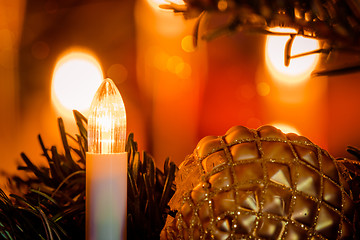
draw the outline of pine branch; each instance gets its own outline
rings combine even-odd
[[[166,5],[161,5],[162,8],[172,10],[176,13],[182,13],[185,18],[198,18],[195,28],[194,41],[194,47],[198,42],[197,38],[200,34],[202,39],[209,41],[220,36],[227,35],[239,31],[247,33],[252,33],[286,35],[290,37],[286,47],[284,60],[285,66],[288,66],[292,58],[308,55],[309,53],[298,54],[297,56],[292,56],[290,54],[294,37],[296,35],[317,39],[327,43],[332,51],[325,50],[311,53],[314,54],[320,53],[329,55],[331,51],[338,52],[344,52],[359,56],[360,46],[360,2],[355,0],[338,1],[300,0],[283,0],[275,1],[253,0],[234,1],[232,0],[214,0],[210,1],[200,0],[186,0],[184,5],[173,4],[170,0],[170,4]],[[228,24],[208,30],[201,34],[198,33],[199,29],[200,21],[205,13],[209,17],[213,16],[213,13],[224,15],[228,17]],[[360,68],[356,63],[352,65],[318,72],[312,76],[347,74],[345,73],[359,72]],[[296,34],[288,33],[274,33],[271,29],[274,27],[289,27],[294,28],[297,32]]]
[[[18,170],[33,174],[26,180],[19,176],[14,176],[9,179],[13,191],[21,194],[10,194],[10,199],[0,188],[0,239],[10,240],[45,239],[49,240],[66,239],[85,239],[85,169],[87,145],[87,119],[80,113],[74,110],[74,116],[79,133],[74,137],[66,133],[62,118],[57,119],[64,150],[64,154],[60,153],[56,146],[47,147],[42,138],[38,136],[39,143],[43,152],[42,156],[47,160],[47,166],[38,167],[29,159],[25,153],[20,154],[26,166],[19,166]],[[134,139],[134,134],[130,133],[127,140],[126,149],[128,156],[128,228],[127,234],[129,239],[158,239],[169,211],[167,204],[174,191],[174,179],[177,166],[167,159],[164,166],[164,172],[156,167],[154,159],[147,152],[139,153],[137,143]],[[69,144],[73,142],[76,146]]]

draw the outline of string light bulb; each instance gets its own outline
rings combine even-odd
[[[124,103],[119,91],[114,83],[111,79],[107,78],[101,84],[95,95],[90,108],[90,114],[88,120],[88,148],[90,153],[100,153],[104,154],[125,152],[126,130],[126,113]]]
[[[126,240],[127,201],[127,153],[125,152],[126,130],[126,115],[124,103],[119,91],[111,79],[105,79],[100,86],[95,95],[90,108],[90,114],[88,120],[88,151],[86,154],[86,240]]]

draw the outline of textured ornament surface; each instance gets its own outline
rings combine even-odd
[[[161,235],[161,239],[314,239],[353,239],[354,231],[352,222],[354,217],[352,195],[348,185],[342,176],[333,157],[305,137],[294,134],[285,134],[271,126],[263,126],[256,130],[240,126],[231,128],[224,136],[209,136],[202,139],[192,154],[180,165],[176,180],[177,189],[169,204],[172,209],[178,211],[175,218],[169,216]]]

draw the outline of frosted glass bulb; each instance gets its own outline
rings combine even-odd
[[[88,153],[96,153],[105,154],[125,152],[126,132],[126,113],[124,103],[119,91],[114,83],[111,79],[107,78],[102,83],[97,91],[91,104],[88,122]]]

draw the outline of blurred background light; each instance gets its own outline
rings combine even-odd
[[[39,144],[34,139],[39,133],[48,144],[61,145],[56,118],[62,116],[68,133],[78,132],[70,110],[76,108],[86,115],[75,103],[84,98],[80,92],[89,85],[88,70],[83,74],[84,78],[69,78],[59,81],[67,86],[62,88],[70,100],[70,106],[65,107],[55,95],[54,89],[57,72],[66,67],[65,58],[58,61],[69,47],[79,46],[91,52],[79,52],[89,57],[101,71],[93,56],[100,61],[105,76],[112,78],[124,95],[129,121],[129,131],[134,132],[140,148],[152,154],[159,165],[168,157],[178,164],[191,152],[201,138],[208,135],[223,135],[231,126],[240,125],[255,129],[266,123],[281,122],[294,126],[304,135],[320,146],[329,150],[334,156],[343,156],[347,145],[358,146],[360,126],[357,122],[360,115],[357,107],[360,103],[358,92],[360,86],[359,73],[310,79],[311,70],[315,67],[316,60],[301,78],[280,72],[287,69],[284,65],[284,49],[290,30],[286,28],[287,36],[268,36],[241,32],[207,42],[199,38],[198,45],[194,50],[192,35],[197,19],[185,20],[182,16],[159,8],[160,4],[169,4],[168,0],[104,1],[63,1],[45,0],[33,1],[16,0],[0,3],[0,71],[3,81],[0,109],[5,113],[1,121],[3,159],[12,159],[3,163],[0,168],[18,157],[20,151],[36,157],[41,151]],[[215,14],[200,23],[199,36],[207,31],[227,24],[229,19],[223,14]],[[269,64],[270,56],[266,61],[265,47],[271,48],[272,38],[280,46],[274,49],[278,62]],[[291,59],[287,72],[300,69],[293,65],[298,61],[309,63],[308,57]],[[292,54],[317,49],[318,45],[297,51],[297,43],[300,38],[296,37],[292,49]],[[326,64],[334,62],[344,64],[348,61],[346,53],[339,62],[337,56],[327,59]],[[231,1],[223,0],[216,6],[223,10],[229,9]],[[86,84],[75,83],[86,77]],[[72,89],[75,93],[75,98],[70,97]],[[72,76],[79,68],[70,71]],[[97,73],[101,82],[103,74]],[[68,79],[71,84],[63,83]],[[319,58],[314,54],[310,58]],[[85,100],[89,105],[92,100]]]
[[[286,134],[289,133],[294,133],[298,135],[301,135],[299,131],[293,126],[285,123],[277,122],[275,123],[269,124],[279,129],[284,133]]]
[[[188,35],[184,37],[181,41],[181,45],[182,49],[186,52],[190,52],[188,53],[194,52],[196,48],[195,49],[194,42],[194,37],[192,35]]]
[[[94,57],[89,54],[82,52],[71,52],[64,56],[57,63],[53,75],[51,87],[51,95],[52,101],[59,115],[63,117],[73,117],[72,110],[78,110],[86,116],[94,95],[103,80],[103,74],[100,65]]]
[[[284,61],[285,46],[290,37],[289,35],[280,36],[276,35],[268,35],[266,39],[265,56],[266,65],[274,80],[281,83],[291,85],[295,84],[296,85],[309,79],[311,73],[316,67],[318,60],[318,54],[313,54],[301,57],[291,59],[289,66],[285,66]],[[319,49],[318,40],[307,38],[300,36],[296,36],[294,39],[291,50],[291,56]],[[296,30],[291,28],[280,28],[279,27],[271,29],[272,32],[285,33],[296,33]]]
[[[170,5],[168,4],[172,3],[180,5],[184,5],[184,1],[182,0],[174,0],[168,1],[170,0],[147,0],[147,1],[153,8],[158,9],[162,9],[158,6],[163,5]]]
[[[260,82],[256,84],[256,88],[257,92],[259,95],[264,97],[265,96],[269,95],[271,89],[270,88],[269,84],[265,82]]]

